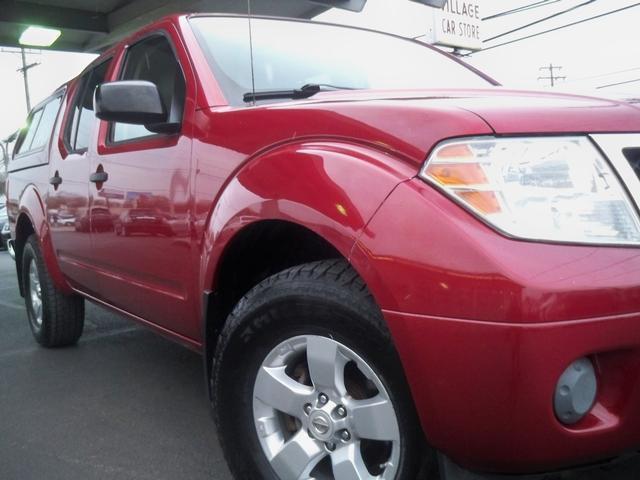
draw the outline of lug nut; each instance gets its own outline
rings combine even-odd
[[[327,450],[332,452],[333,451],[336,449],[336,445],[334,443],[326,442],[325,445]]]
[[[342,418],[346,417],[347,413],[346,408],[343,406],[341,405],[336,408],[336,415]]]
[[[327,401],[329,400],[327,395],[323,393],[320,393],[318,397],[318,402],[322,405],[324,405],[329,402]]]
[[[309,415],[311,413],[312,409],[312,405],[307,403],[307,404],[304,405],[304,411],[306,415]]]
[[[350,440],[351,440],[351,435],[349,431],[347,430],[342,430],[340,434],[340,438],[344,441],[346,442]]]

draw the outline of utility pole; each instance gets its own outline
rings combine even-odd
[[[555,71],[559,71],[564,68],[561,66],[555,66],[550,62],[549,66],[539,67],[539,72],[544,70],[549,72],[549,76],[542,76],[538,77],[538,80],[546,80],[550,81],[550,87],[554,87],[558,80],[566,80],[566,76],[560,76],[555,74]]]
[[[27,110],[27,115],[31,109],[31,104],[29,88],[28,79],[28,70],[41,64],[38,62],[27,64],[26,52],[24,48],[16,49],[12,49],[0,48],[0,53],[21,54],[22,67],[16,70],[23,75],[25,95],[26,104]],[[31,54],[35,53],[32,50],[30,53]]]
[[[40,64],[36,62],[27,65],[26,58],[25,49],[21,48],[20,50],[22,62],[22,68],[19,68],[17,71],[22,73],[24,82],[25,96],[26,100],[27,112],[30,112],[31,108],[31,104],[30,97],[28,79],[28,70]]]

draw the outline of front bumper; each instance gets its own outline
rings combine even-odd
[[[640,449],[640,249],[571,245],[556,245],[512,240],[498,234],[425,183],[414,179],[399,185],[375,214],[353,250],[351,261],[364,278],[382,309],[398,349],[425,434],[430,444],[467,469],[482,472],[516,474],[545,472],[598,462]],[[556,419],[553,402],[558,378],[573,361],[586,356],[593,361],[598,379],[598,396],[593,410],[576,425],[567,428]]]
[[[640,448],[640,314],[547,324],[501,324],[415,315],[386,311],[385,316],[399,351],[420,417],[429,442],[440,451],[471,470],[514,473],[534,473],[601,461]],[[570,363],[584,356],[589,356],[596,367],[599,391],[595,406],[585,418],[571,427],[564,426],[555,418],[553,400],[558,378]]]

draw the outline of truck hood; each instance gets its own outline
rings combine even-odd
[[[372,90],[323,92],[305,100],[271,102],[248,107],[213,107],[209,110],[200,110],[198,114],[206,117],[198,121],[207,126],[202,142],[224,146],[229,151],[237,152],[240,158],[247,158],[288,142],[321,139],[325,141],[342,141],[346,139],[390,153],[413,164],[412,171],[421,165],[435,145],[444,139],[488,135],[536,135],[640,132],[640,108],[632,103],[610,99],[555,93],[511,90],[496,87],[477,90],[442,90],[392,91]]]
[[[446,90],[329,92],[320,94],[315,97],[318,101],[363,101],[402,100],[411,103],[416,107],[432,108],[436,106],[462,109],[473,113],[483,119],[496,134],[589,133],[640,132],[640,105],[634,102],[578,95],[533,91],[510,90],[498,87],[488,89],[476,90]]]

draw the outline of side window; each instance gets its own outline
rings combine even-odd
[[[45,147],[52,133],[57,115],[61,102],[61,97],[59,96],[51,100],[41,108],[37,110],[31,115],[27,129],[17,149],[16,154],[22,154],[37,150]]]
[[[38,149],[46,146],[51,136],[60,106],[62,97],[57,97],[48,103],[43,109],[38,128],[33,138],[31,145],[32,150]]]
[[[65,141],[68,148],[72,151],[83,151],[87,149],[91,138],[92,128],[94,126],[96,118],[94,114],[93,99],[93,95],[95,90],[98,85],[104,82],[110,61],[106,61],[85,74],[80,80],[79,87],[73,105],[73,114],[65,132]]]
[[[17,154],[21,154],[26,153],[30,150],[30,146],[32,142],[34,136],[39,124],[42,113],[42,109],[39,109],[32,114],[28,123],[27,129],[22,141],[21,141],[18,149]]]
[[[161,99],[169,116],[169,122],[181,123],[185,97],[185,81],[182,71],[169,42],[164,36],[156,35],[131,46],[128,50],[124,68],[120,80],[144,80],[154,83],[158,88]],[[118,142],[131,140],[157,134],[140,125],[114,123],[111,127],[111,141]]]

